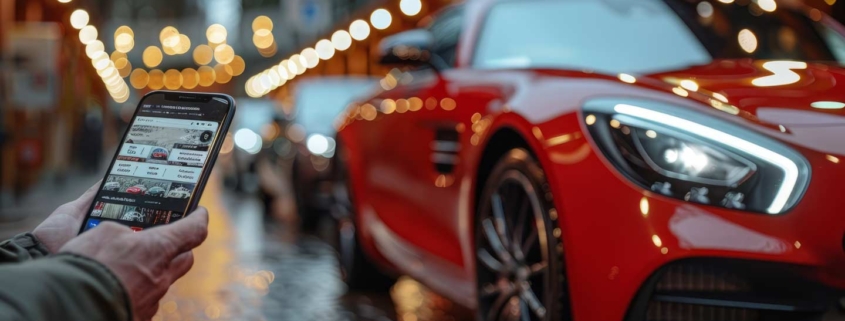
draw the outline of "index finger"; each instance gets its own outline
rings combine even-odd
[[[145,231],[147,236],[156,239],[163,248],[164,253],[168,260],[184,252],[190,251],[200,245],[206,239],[208,231],[208,211],[203,207],[198,207],[195,211],[178,221],[173,223]]]

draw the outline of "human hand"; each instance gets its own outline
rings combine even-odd
[[[193,256],[191,250],[201,244],[207,237],[208,211],[201,207],[188,216],[174,223],[144,230],[135,233],[127,227],[113,222],[105,222],[73,239],[63,246],[60,251],[78,254],[99,262],[109,268],[122,283],[129,296],[133,310],[134,321],[149,321],[158,310],[159,301],[174,282],[188,272],[193,264]]]
[[[55,253],[72,238],[76,237],[83,221],[101,183],[99,180],[95,185],[91,187],[77,199],[59,207],[40,224],[35,229],[32,233],[51,253]]]

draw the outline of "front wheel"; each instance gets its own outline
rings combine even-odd
[[[483,194],[479,200],[475,231],[478,319],[487,321],[508,320],[529,321],[570,320],[569,300],[559,227],[557,223],[557,213],[551,200],[545,175],[540,166],[525,149],[513,149],[501,158],[483,186]]]

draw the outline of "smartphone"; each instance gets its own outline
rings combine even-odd
[[[89,210],[79,233],[89,230],[106,221],[111,221],[126,225],[135,231],[177,221],[196,208],[236,110],[235,101],[229,95],[162,91],[154,91],[145,95],[139,103]]]

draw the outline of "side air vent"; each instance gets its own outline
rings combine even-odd
[[[438,172],[445,174],[453,172],[455,166],[459,160],[459,154],[461,147],[459,140],[459,134],[453,127],[436,129],[435,138],[431,143],[431,160]]]

